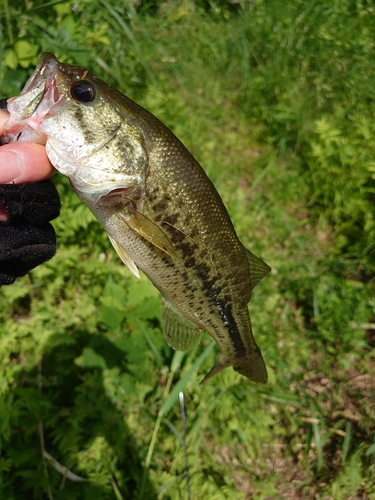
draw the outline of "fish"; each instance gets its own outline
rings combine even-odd
[[[62,63],[51,53],[44,53],[20,95],[8,102],[9,116],[1,142],[31,141],[45,144],[47,155],[57,171],[69,178],[74,192],[85,203],[108,234],[110,242],[122,261],[138,279],[140,268],[162,295],[163,308],[162,319],[164,335],[169,346],[176,350],[186,351],[198,345],[205,330],[216,341],[219,354],[216,362],[203,381],[229,367],[253,381],[263,383],[267,382],[267,373],[261,352],[253,336],[248,306],[254,286],[270,271],[270,267],[246,248],[239,239],[221,197],[201,166],[172,131],[153,115],[83,67]]]

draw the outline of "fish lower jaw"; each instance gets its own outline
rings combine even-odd
[[[47,136],[42,132],[38,131],[34,126],[29,124],[21,123],[14,121],[10,118],[6,123],[4,129],[4,133],[0,140],[0,145],[18,142],[30,142],[39,144],[46,145],[47,140]]]
[[[8,109],[10,116],[4,127],[4,134],[2,139],[2,143],[13,142],[32,142],[45,145],[47,140],[46,134],[43,129],[43,123],[46,117],[56,114],[63,104],[65,99],[63,95],[59,93],[56,87],[54,78],[47,84],[43,81],[39,86],[33,87],[29,90],[10,100],[8,104]]]

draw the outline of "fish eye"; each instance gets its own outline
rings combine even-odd
[[[70,90],[71,95],[73,98],[75,100],[82,103],[90,103],[95,99],[96,95],[96,90],[94,86],[90,82],[82,80],[74,83],[71,87]]]

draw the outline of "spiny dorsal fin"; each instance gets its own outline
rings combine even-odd
[[[251,290],[255,289],[254,288],[264,276],[270,272],[271,268],[264,262],[247,249],[245,247],[246,255],[248,260],[250,272],[251,284]]]
[[[175,310],[169,302],[165,300],[163,300],[164,309],[162,318],[163,322],[163,328],[165,337],[169,346],[178,351],[187,351],[198,345],[203,334],[203,330],[196,325],[192,323]]]
[[[124,248],[124,247],[108,234],[109,239],[114,248],[121,259],[122,261],[137,278],[140,279],[140,277],[138,269],[136,265],[132,259]]]

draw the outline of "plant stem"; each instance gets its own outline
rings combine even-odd
[[[149,447],[147,455],[143,472],[141,488],[140,498],[143,498],[145,488],[146,480],[152,456],[156,441],[161,422],[164,413],[160,410],[157,418],[155,424],[151,441]],[[170,371],[166,386],[164,391],[163,398],[163,402],[169,394],[175,371]]]
[[[3,0],[4,9],[5,13],[6,22],[9,41],[9,45],[13,47],[14,41],[12,30],[11,18],[9,8],[8,0]]]

